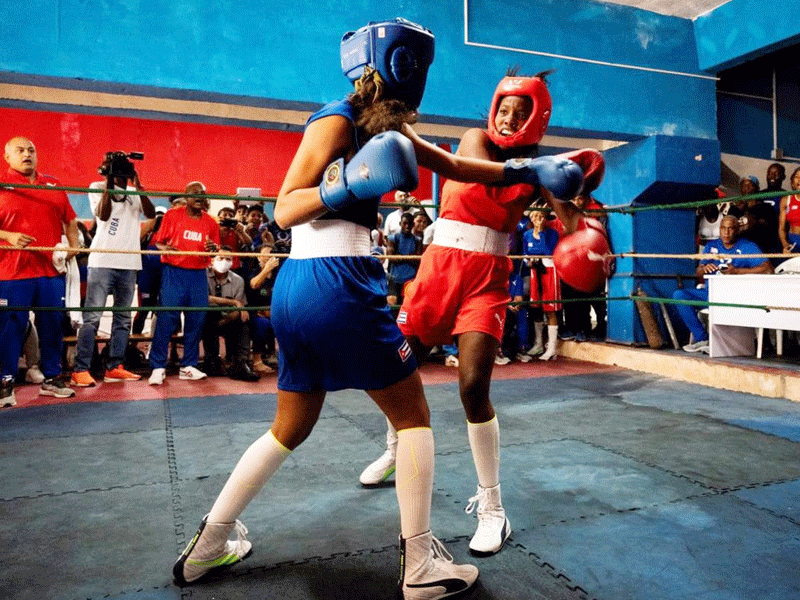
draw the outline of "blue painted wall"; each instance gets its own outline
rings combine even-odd
[[[781,48],[797,43],[800,39],[800,21],[797,17],[800,12],[800,0],[731,0],[708,14],[698,17],[694,22],[696,35],[699,66],[702,70],[715,73],[727,67]]]
[[[28,4],[13,0],[0,23],[0,39],[4,40],[0,71],[259,97],[285,102],[325,103],[348,92],[347,81],[340,75],[337,48],[342,33],[366,22],[400,15],[432,27],[437,37],[436,59],[430,74],[428,92],[421,107],[423,113],[442,120],[483,119],[496,82],[509,66],[519,65],[526,74],[555,67],[550,79],[555,102],[551,125],[553,132],[608,135],[623,139],[655,134],[716,138],[715,86],[711,80],[546,57],[527,52],[543,52],[652,69],[699,72],[692,22],[587,0],[503,0],[471,0],[467,2],[469,42],[518,47],[518,52],[465,45],[464,4],[461,0],[432,2],[386,1],[379,4],[363,1],[347,2],[322,0],[309,4],[279,0],[213,0],[40,0],[33,12]]]

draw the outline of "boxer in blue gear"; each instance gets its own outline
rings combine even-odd
[[[343,71],[354,83],[354,94],[328,105],[310,117],[277,199],[273,219],[282,228],[292,228],[292,254],[280,269],[273,292],[272,317],[279,348],[277,411],[269,431],[247,448],[197,532],[172,569],[178,585],[197,581],[215,568],[232,565],[246,557],[253,548],[237,518],[291,452],[307,438],[318,419],[327,391],[349,388],[365,389],[397,431],[396,485],[401,525],[401,562],[400,595],[408,600],[435,600],[465,591],[477,580],[478,570],[472,565],[456,565],[430,530],[434,451],[429,412],[415,360],[386,303],[386,275],[378,259],[371,255],[370,230],[376,226],[380,196],[397,188],[409,191],[417,185],[417,163],[450,179],[481,183],[503,183],[505,175],[503,163],[453,155],[421,139],[412,128],[433,54],[433,36],[427,29],[401,19],[368,25],[343,37],[341,52]],[[513,174],[517,177],[534,168],[522,167]],[[235,530],[236,540],[226,539]]]

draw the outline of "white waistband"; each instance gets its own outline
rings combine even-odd
[[[370,231],[366,227],[344,220],[332,219],[328,220],[318,220],[292,227],[292,237],[290,258],[297,259],[342,256],[369,256],[371,247]]]
[[[432,244],[500,256],[506,256],[508,252],[508,234],[494,230],[490,228],[447,219],[439,218],[436,222]]]

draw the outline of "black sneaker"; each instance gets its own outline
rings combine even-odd
[[[39,395],[53,396],[60,398],[67,398],[75,395],[75,391],[69,387],[59,378],[47,378],[41,385]]]
[[[14,388],[14,380],[13,376],[5,376],[0,383],[0,407],[11,407],[16,406],[16,402]]]

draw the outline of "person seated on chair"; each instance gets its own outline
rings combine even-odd
[[[247,304],[245,296],[245,283],[242,277],[231,271],[233,258],[230,254],[230,248],[223,246],[223,251],[214,258],[212,265],[208,270],[208,283],[209,305],[213,307],[227,306],[233,310],[219,311],[208,311],[203,328],[202,338],[205,355],[204,364],[205,372],[211,375],[223,374],[220,358],[219,337],[225,337],[226,357],[231,364],[228,374],[231,378],[246,381],[257,381],[259,377],[248,363],[250,348],[249,312],[240,309]]]
[[[696,269],[695,276],[699,284],[703,284],[705,275],[717,273],[729,275],[739,274],[772,273],[773,269],[769,260],[764,258],[740,256],[745,255],[761,254],[761,249],[751,241],[739,238],[739,219],[732,215],[726,215],[722,220],[720,227],[720,238],[706,243],[703,254],[719,254],[719,259],[702,259]],[[677,304],[676,309],[681,319],[693,335],[693,342],[683,346],[683,351],[709,353],[708,333],[699,320],[696,307],[688,304]],[[673,294],[674,300],[708,302],[708,290],[704,287],[693,289],[678,289]]]

